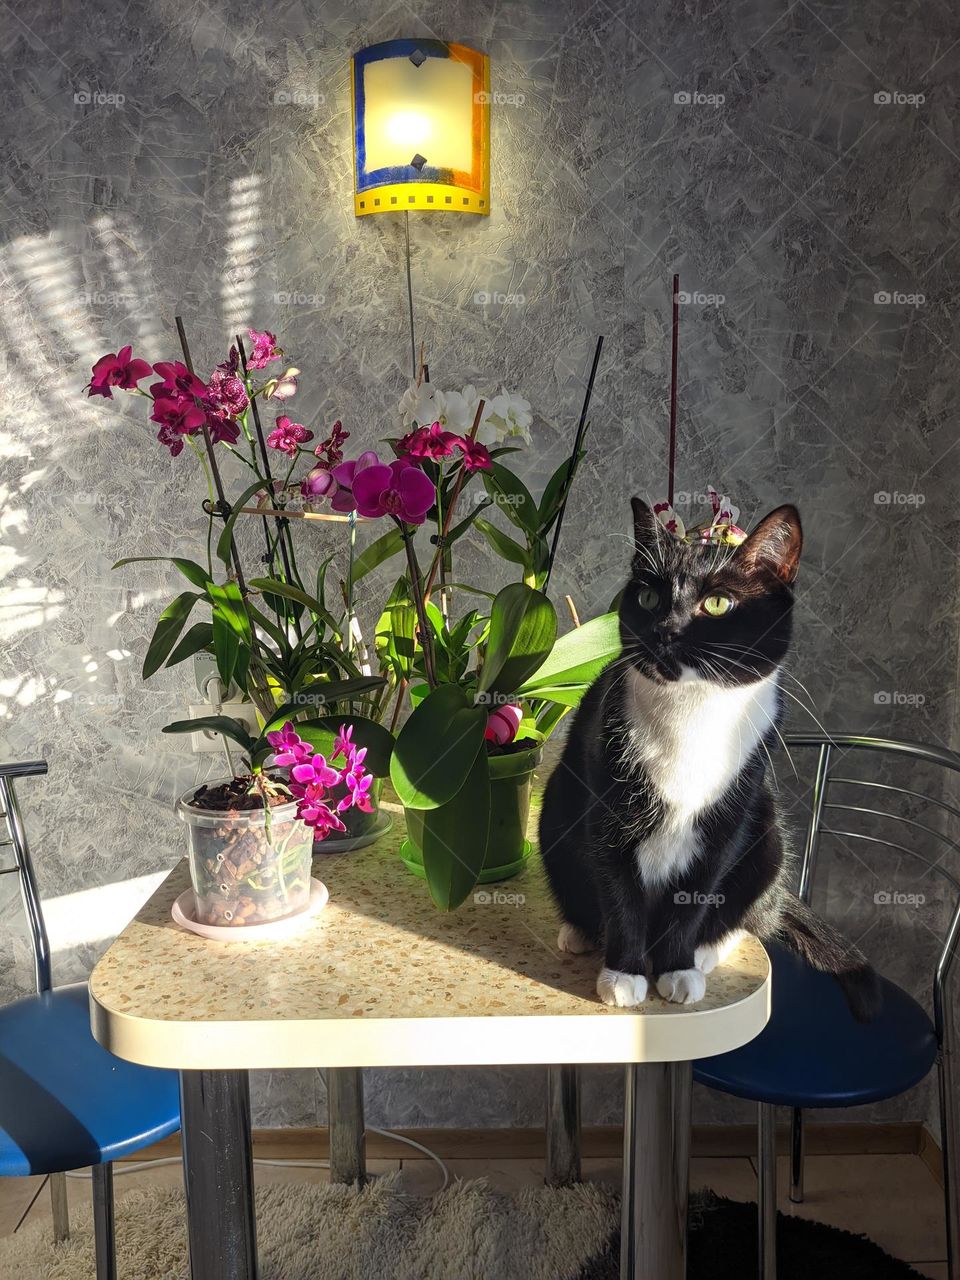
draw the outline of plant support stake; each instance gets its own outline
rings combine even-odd
[[[205,445],[217,493],[220,512],[224,520],[228,519],[231,513],[231,507],[227,500],[206,418],[204,417],[202,428]],[[185,364],[191,375],[195,372],[187,341],[182,317],[176,315],[175,320]],[[243,597],[248,594],[236,545],[231,532],[230,546],[236,574],[238,587]]]
[[[679,294],[680,278],[678,273],[673,275],[672,314],[672,340],[670,417],[668,459],[668,502],[672,508],[674,500],[676,451],[677,425],[677,393],[678,371],[679,329]]]
[[[586,429],[588,411],[604,339],[601,334],[598,338],[586,389],[577,431],[564,488],[564,498],[557,517],[543,590],[546,595],[556,555],[560,533],[580,450]]]
[[[271,503],[275,500],[272,472],[256,399],[251,396],[250,403],[264,471],[268,482]],[[275,517],[280,552],[283,565],[285,582],[293,582],[286,540],[289,535],[289,525],[284,516]],[[242,339],[238,334],[235,339],[245,382],[249,383],[248,369],[245,349]],[[298,640],[303,638],[300,616],[295,610],[291,610]],[[271,555],[268,566],[271,575],[274,571]],[[267,523],[264,515],[264,527],[266,531]],[[268,555],[269,553],[269,534],[268,536]]]

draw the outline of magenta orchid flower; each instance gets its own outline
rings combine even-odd
[[[328,787],[338,784],[341,780],[341,774],[337,769],[328,764],[325,757],[321,754],[315,754],[308,759],[305,759],[291,767],[291,777],[293,781],[301,785],[317,784],[324,787]]]
[[[335,496],[331,504],[334,511],[347,512],[354,510],[355,504],[351,491],[354,480],[361,471],[368,467],[381,465],[376,451],[368,450],[360,454],[357,459],[339,463],[333,468],[332,474],[338,485],[340,490]]]
[[[369,813],[373,811],[370,793],[374,776],[366,772],[358,773],[350,772],[346,776],[347,795],[341,800],[337,807],[338,812],[342,812],[350,808],[356,808],[363,812]]]
[[[314,830],[314,838],[322,840],[332,831],[346,831],[345,825],[326,804],[326,791],[320,784],[307,784],[298,794],[298,817]]]
[[[97,395],[112,399],[111,387],[115,386],[123,390],[136,390],[138,382],[152,373],[152,366],[145,360],[132,358],[132,347],[128,344],[118,352],[104,355],[93,365],[91,380],[86,389],[90,397]]]
[[[177,456],[183,449],[184,437],[194,435],[201,429],[206,416],[204,412],[185,397],[174,399],[155,399],[151,420],[159,424],[158,440],[169,448],[172,456]]]
[[[289,768],[289,790],[298,803],[297,816],[314,829],[315,839],[322,840],[332,831],[342,831],[346,829],[337,814],[356,807],[364,812],[373,812],[370,797],[372,777],[363,767],[366,749],[356,750],[350,741],[351,730],[342,724],[336,739],[331,761],[341,754],[346,756],[346,767],[337,769],[321,754],[314,752],[312,746],[300,738],[292,722],[287,721],[282,728],[268,733],[267,740],[275,751],[274,765]],[[329,790],[336,787],[346,789],[333,811],[330,806],[334,799]]]
[[[456,447],[462,451],[463,455],[462,463],[464,470],[468,473],[490,470],[492,466],[492,460],[488,450],[485,446],[469,438],[458,438]]]
[[[459,437],[454,433],[444,430],[439,421],[435,421],[432,425],[420,428],[410,433],[399,442],[400,451],[411,457],[434,459],[451,456],[459,443]]]
[[[247,362],[249,368],[262,369],[271,361],[282,357],[283,351],[277,344],[276,335],[268,331],[258,332],[251,328],[248,333],[252,343],[252,349]]]
[[[267,440],[268,447],[283,452],[289,456],[296,458],[300,444],[310,441],[314,434],[301,424],[295,423],[285,414],[276,419],[276,428],[269,436]]]
[[[341,757],[348,760],[355,748],[352,742],[353,726],[341,724],[339,731],[335,738],[331,759],[337,759]]]
[[[333,469],[337,482],[349,484],[352,491],[354,508],[367,519],[390,515],[403,522],[420,525],[435,500],[434,485],[424,473],[406,457],[388,464],[380,461],[376,454],[367,453],[360,457],[349,472],[350,462]]]
[[[280,730],[267,732],[267,740],[277,753],[274,762],[277,766],[286,767],[299,763],[313,755],[313,748],[307,743],[302,740],[296,732],[292,722],[287,721]]]
[[[154,371],[159,374],[162,381],[152,384],[149,390],[154,399],[163,398],[174,398],[181,396],[203,398],[207,392],[207,388],[200,378],[190,372],[181,361],[155,363],[153,367]]]

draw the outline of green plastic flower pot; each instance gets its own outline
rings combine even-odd
[[[484,884],[509,879],[523,870],[532,850],[531,842],[526,839],[526,832],[534,772],[541,762],[543,752],[538,746],[528,750],[489,758],[490,781],[490,827],[483,868],[477,882]],[[421,878],[425,878],[422,849],[423,811],[404,808],[407,836],[400,847],[400,854],[406,868]]]

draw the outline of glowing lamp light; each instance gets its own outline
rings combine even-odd
[[[352,63],[354,149],[355,153],[355,211],[357,216],[406,210],[489,213],[489,58],[467,46],[433,40],[398,39],[371,46],[355,54]]]

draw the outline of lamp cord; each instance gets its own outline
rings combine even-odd
[[[410,235],[409,228],[409,211],[404,209],[405,252],[406,260],[406,278],[411,350],[412,376],[412,381],[416,383],[418,373],[415,335],[411,267]]]

